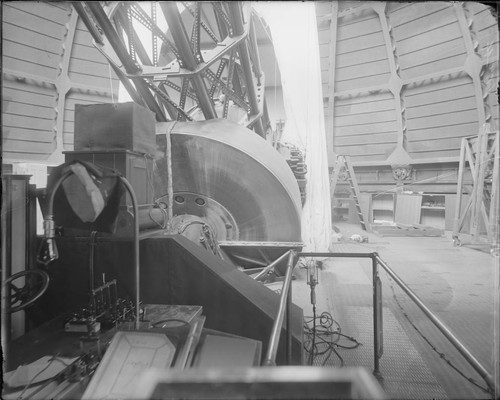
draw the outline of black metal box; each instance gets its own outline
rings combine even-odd
[[[65,152],[65,162],[72,162],[76,160],[86,161],[98,166],[102,166],[117,170],[129,181],[136,195],[137,199],[139,205],[152,204],[154,199],[153,165],[154,161],[152,157],[139,153],[126,150],[102,151],[90,151],[81,151]]]
[[[74,151],[97,150],[106,151],[115,150],[127,150],[142,153],[154,154],[156,149],[155,129],[156,125],[155,117],[153,112],[133,102],[113,104],[94,104],[90,105],[76,104],[75,111]]]

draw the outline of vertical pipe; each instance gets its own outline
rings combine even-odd
[[[378,328],[379,314],[378,316],[379,310],[378,303],[380,295],[378,291],[379,287],[378,282],[378,265],[376,257],[372,257],[372,273],[373,295],[373,322],[374,344],[374,369],[373,374],[376,376],[380,376],[379,365],[379,356],[378,352],[379,346],[379,338],[378,334],[379,326]]]
[[[463,178],[465,165],[466,161],[465,150],[466,146],[468,146],[468,142],[466,138],[462,138],[459,162],[456,202],[455,209],[455,213],[453,229],[453,239],[457,241],[460,230],[460,219],[462,204]]]
[[[292,286],[290,283],[290,286],[287,297],[286,316],[285,315],[286,321],[286,364],[291,366],[292,356],[292,344],[291,321],[291,317],[292,295]]]
[[[475,241],[479,241],[481,232],[481,220],[484,222],[485,228],[488,232],[489,228],[487,219],[482,212],[484,208],[484,189],[485,177],[488,155],[487,149],[488,139],[488,132],[487,127],[485,124],[480,130],[479,135],[481,139],[478,145],[479,150],[476,154],[476,163],[478,171],[478,180],[474,183],[478,186],[475,188],[476,200],[475,221],[473,235]]]
[[[5,174],[2,178],[2,196],[5,201],[2,205],[2,210],[6,213],[4,218],[1,219],[2,231],[2,265],[1,272],[2,276],[1,295],[1,343],[4,354],[3,366],[5,371],[9,369],[8,358],[8,343],[10,342],[11,330],[11,320],[10,313],[7,312],[8,307],[7,302],[10,296],[10,292],[9,288],[3,285],[6,280],[11,274],[11,267],[12,263],[11,254],[12,228],[12,177]]]
[[[94,265],[95,255],[96,239],[97,231],[92,231],[90,235],[89,242],[90,249],[89,258],[89,288],[91,294],[94,290]]]
[[[478,190],[479,186],[478,183],[481,178],[480,171],[480,164],[482,160],[482,143],[483,137],[482,133],[484,128],[480,128],[479,131],[476,144],[476,150],[474,163],[473,182],[473,186],[471,196],[471,208],[469,232],[475,241],[477,239],[477,235],[480,216],[480,208],[478,205]],[[473,156],[473,145],[471,151]]]
[[[492,384],[494,389],[494,399],[500,399],[500,272],[498,267],[500,264],[500,260],[498,252],[498,244],[496,244],[496,252],[492,253],[494,269],[494,282],[493,286],[494,290],[494,302],[493,325],[493,352],[494,356],[493,358],[494,362],[493,371],[493,380]]]
[[[135,306],[136,310],[135,319],[135,329],[138,330],[140,323],[140,278],[139,255],[139,216],[137,200],[134,191],[132,187],[126,178],[119,176],[120,179],[126,188],[131,198],[134,214],[134,221],[133,244],[135,280]]]
[[[29,237],[30,238],[28,247],[29,251],[27,260],[29,260],[27,265],[30,268],[34,268],[36,261],[36,244],[37,244],[36,240],[37,236],[36,231],[36,223],[37,219],[36,214],[36,200],[37,202],[36,193],[36,184],[29,184],[29,218],[30,222],[28,227]]]
[[[192,51],[189,39],[179,13],[176,2],[160,2],[161,7],[174,41],[177,47],[183,62],[190,71],[195,71],[197,67],[197,63]],[[211,119],[218,118],[211,98],[210,97],[204,81],[200,74],[195,74],[191,79],[198,98],[199,104],[206,119]]]
[[[264,359],[263,365],[268,366],[276,365],[276,357],[280,336],[282,330],[284,317],[286,310],[288,293],[291,286],[293,267],[293,263],[296,252],[290,249],[285,279],[282,287],[282,291],[280,301],[276,318],[273,324],[265,360]]]

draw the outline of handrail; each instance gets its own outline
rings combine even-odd
[[[276,318],[273,324],[266,355],[266,357],[263,363],[264,366],[272,366],[276,365],[276,358],[280,335],[283,325],[283,321],[285,316],[285,312],[290,310],[291,302],[291,294],[290,290],[292,279],[292,275],[294,264],[294,259],[296,255],[296,251],[290,250],[284,254],[288,254],[288,261],[286,273],[282,288],[279,306]],[[289,323],[289,316],[287,312],[287,328],[286,332],[287,336],[287,347],[291,346],[291,333]],[[289,356],[289,352],[287,348],[287,359]]]
[[[424,313],[431,321],[443,334],[448,340],[452,344],[483,379],[494,394],[495,390],[495,384],[493,378],[486,369],[471,353],[460,341],[443,322],[441,322],[438,318],[399,277],[380,257],[377,253],[373,253],[373,257],[410,298]]]
[[[383,339],[381,334],[382,326],[381,288],[378,272],[377,263],[373,256],[374,253],[337,252],[333,253],[329,252],[300,252],[297,257],[301,257],[342,258],[368,258],[372,260],[372,268],[373,308],[373,347],[374,367],[373,374],[377,377],[381,376],[379,368],[379,361],[382,355],[383,347]]]
[[[267,266],[260,272],[255,276],[254,275],[254,280],[258,280],[264,276],[272,269],[277,265],[283,260],[284,260],[289,253],[289,251],[288,251],[275,260]]]
[[[486,369],[470,352],[451,331],[417,296],[402,280],[381,258],[377,252],[365,253],[328,253],[324,252],[318,253],[308,253],[298,252],[297,257],[320,257],[324,258],[337,257],[360,258],[371,258],[373,265],[373,276],[374,280],[373,284],[374,294],[374,314],[373,318],[374,322],[374,374],[378,374],[378,359],[381,355],[378,347],[382,345],[378,341],[377,333],[378,329],[377,324],[380,317],[378,314],[381,310],[376,304],[376,300],[381,296],[381,292],[375,280],[378,276],[377,266],[380,265],[387,273],[422,311],[441,332],[483,379],[492,393],[496,393],[495,383],[493,378]]]
[[[135,317],[135,328],[137,331],[140,327],[140,264],[139,241],[139,219],[138,202],[133,188],[129,182],[124,176],[118,175],[119,178],[124,185],[130,195],[134,213],[134,227],[133,231],[134,251],[134,259],[135,281],[135,306],[136,310]]]

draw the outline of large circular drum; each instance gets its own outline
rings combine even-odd
[[[294,175],[281,155],[267,142],[249,129],[224,119],[199,122],[179,122],[159,124],[157,135],[170,130],[172,147],[172,168],[174,199],[174,216],[196,216],[205,221],[215,232],[217,240],[300,242],[300,221],[301,203],[299,189]],[[167,174],[163,169],[160,174]]]

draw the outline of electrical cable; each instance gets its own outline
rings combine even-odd
[[[116,105],[116,102],[114,97],[113,84],[111,68],[111,64],[108,64],[109,78],[110,84],[110,88],[112,104]]]
[[[42,381],[35,384],[33,383],[35,379],[39,376],[50,367],[55,360],[59,361],[60,362],[66,367],[70,366],[70,364],[68,364],[59,358],[59,354],[55,354],[57,355],[52,356],[50,360],[45,367],[35,374],[25,386],[19,395],[16,399],[17,400],[22,400],[25,393],[30,387],[40,385],[38,384],[46,383],[50,382],[56,379],[59,375],[59,374],[56,375],[51,378]]]
[[[305,334],[304,348],[308,354],[309,363],[311,366],[316,356],[324,356],[322,363],[324,367],[334,353],[340,361],[341,367],[344,366],[344,360],[337,350],[338,348],[347,349],[354,349],[363,344],[352,337],[342,333],[340,325],[336,320],[334,320],[331,314],[327,312],[323,312],[318,316],[316,313],[315,306],[313,306],[313,317],[304,317],[304,336]],[[354,344],[348,345],[339,343],[340,339],[346,339]]]
[[[167,225],[168,218],[168,214],[166,210],[162,207],[161,203],[157,202],[156,203],[157,207],[150,207],[148,213],[151,220],[155,223],[162,229],[166,229]],[[154,218],[152,214],[152,210],[156,208],[160,210],[162,214],[163,222],[160,222]]]

